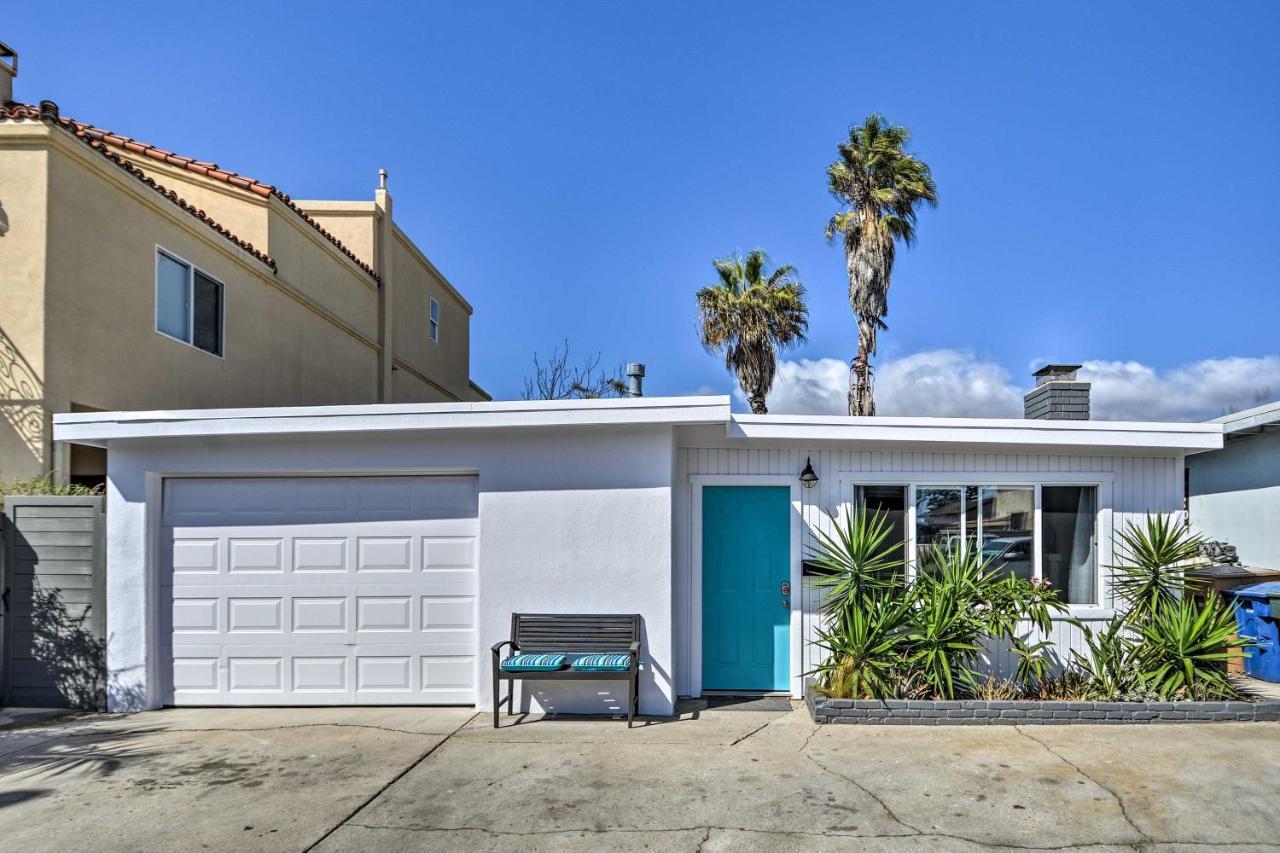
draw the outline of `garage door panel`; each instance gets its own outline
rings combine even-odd
[[[160,589],[167,604],[160,625],[171,657],[171,690],[174,704],[473,704],[476,690],[477,490],[473,477],[406,477],[402,478],[311,478],[254,480],[170,480],[165,483],[166,561]]]

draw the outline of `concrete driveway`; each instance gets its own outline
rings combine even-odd
[[[816,727],[801,708],[787,713],[694,709],[675,721],[656,720],[631,732],[614,720],[531,720],[492,731],[487,718],[462,709],[193,709],[55,720],[0,732],[0,841],[13,850],[319,850],[888,850],[1079,849],[1202,850],[1210,846],[1280,851],[1280,724],[991,728],[906,728]]]

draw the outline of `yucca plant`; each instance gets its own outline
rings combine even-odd
[[[910,649],[907,663],[916,670],[934,695],[946,699],[956,698],[957,687],[972,688],[977,677],[969,664],[982,649],[977,641],[984,635],[983,624],[970,607],[971,602],[958,587],[947,583],[927,582],[917,584],[911,623],[906,633]]]
[[[1142,689],[1138,659],[1138,645],[1121,620],[1112,621],[1098,632],[1076,621],[1082,630],[1088,651],[1087,656],[1076,650],[1071,651],[1072,666],[1084,679],[1084,698],[1111,700],[1134,694]]]
[[[894,583],[894,573],[902,567],[900,544],[889,541],[893,526],[881,512],[868,513],[860,506],[842,520],[828,511],[830,533],[820,527],[815,531],[816,543],[809,547],[808,562],[825,574],[812,582],[823,594],[823,607],[833,624],[837,624],[845,612],[871,593],[886,590]]]
[[[1013,637],[1021,622],[1029,621],[1045,634],[1051,629],[1053,614],[1066,611],[1066,606],[1047,583],[1010,576],[994,558],[984,557],[982,550],[967,547],[963,541],[956,539],[929,549],[926,558],[926,570],[919,575],[917,583],[923,586],[941,586],[953,590],[983,632],[991,637],[1009,639]]]
[[[1154,617],[1162,607],[1180,602],[1187,583],[1186,571],[1205,565],[1199,553],[1203,538],[1194,534],[1176,517],[1158,514],[1148,515],[1141,526],[1130,520],[1120,535],[1120,563],[1111,567],[1111,584],[1114,594],[1124,605],[1123,620],[1129,624],[1139,624]]]
[[[1137,653],[1142,681],[1163,699],[1179,698],[1197,700],[1228,698],[1236,694],[1226,675],[1225,662],[1242,654],[1231,648],[1250,646],[1248,641],[1236,639],[1235,607],[1226,604],[1216,595],[1201,603],[1187,598],[1158,607],[1148,620],[1136,627],[1140,642]]]
[[[907,626],[911,616],[911,601],[883,594],[868,594],[855,599],[843,609],[841,618],[833,625],[820,629],[817,644],[828,652],[820,664],[810,673],[818,676],[819,689],[831,696],[843,698],[881,698],[894,695],[898,671],[904,659]]]

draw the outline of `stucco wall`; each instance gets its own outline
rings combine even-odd
[[[438,273],[397,228],[392,244],[392,262],[394,266],[395,300],[394,350],[396,359],[418,373],[428,377],[444,387],[455,400],[472,399],[469,384],[470,307],[459,301]],[[397,400],[412,402],[446,399],[437,389],[420,387],[426,383],[397,385],[397,391],[406,394],[420,393],[424,396],[397,396]],[[429,335],[428,308],[430,297],[439,302],[440,326],[439,341],[432,341]]]
[[[46,255],[47,155],[39,139],[48,131],[41,126],[34,135],[16,126],[0,124],[0,482],[28,478],[43,473],[50,450],[50,429],[42,402],[45,394],[44,268]]]
[[[374,399],[376,351],[286,294],[268,269],[196,221],[159,198],[135,195],[94,171],[92,164],[56,151],[51,158],[47,322],[50,347],[47,369],[50,405],[67,412],[72,402],[96,409],[134,409],[370,402]],[[157,244],[205,271],[224,284],[224,355],[220,358],[155,332],[155,269]]]
[[[375,282],[278,200],[261,198],[139,155],[130,157],[151,176],[278,261],[277,273],[67,134],[40,123],[0,123],[0,481],[69,471],[73,463],[50,441],[49,413],[85,409],[120,410],[376,402],[378,292]],[[410,318],[396,318],[401,326],[420,320],[419,338],[426,338],[424,288],[435,287],[441,300],[441,343],[430,357],[414,348],[406,354],[410,367],[396,372],[392,393],[400,401],[476,400],[469,384],[469,314],[424,265],[400,247]],[[220,359],[157,334],[154,329],[155,250],[158,245],[200,267],[225,285],[225,357]],[[332,229],[361,259],[372,261],[371,225],[345,219]]]
[[[1252,566],[1280,569],[1280,432],[1266,432],[1233,438],[1220,450],[1188,457],[1187,464],[1189,475],[1189,510],[1191,525],[1195,531],[1211,539],[1225,541],[1237,547],[1242,562]]]
[[[670,714],[675,693],[671,616],[671,512],[672,432],[670,428],[582,428],[443,432],[409,434],[114,442],[110,448],[108,504],[108,658],[112,709],[154,707],[158,702],[158,638],[154,635],[158,603],[150,574],[156,564],[154,537],[164,473],[202,474],[476,471],[480,490],[479,708],[489,709],[488,666],[490,645],[508,636],[511,611],[640,612],[645,620],[644,661],[640,702],[643,713]],[[604,710],[592,682],[530,682],[523,700],[527,707],[583,712]]]

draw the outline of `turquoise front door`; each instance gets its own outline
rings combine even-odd
[[[790,691],[790,487],[704,486],[702,497],[702,684],[703,690]]]

